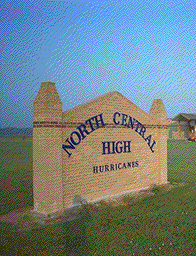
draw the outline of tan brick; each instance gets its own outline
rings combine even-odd
[[[153,183],[160,184],[167,183],[167,142],[168,132],[166,128],[167,124],[166,112],[163,104],[160,99],[154,101],[149,114],[146,113],[118,92],[111,92],[79,106],[62,113],[62,104],[55,87],[54,83],[46,82],[42,84],[34,105],[33,157],[34,165],[34,201],[36,204],[35,210],[42,212],[50,212],[64,209],[81,200],[92,201],[110,196],[115,194],[119,194],[149,186]],[[110,141],[131,141],[131,152],[110,154],[102,154],[102,142],[107,142]],[[134,129],[117,124],[113,120],[113,116],[115,112],[121,113],[117,117],[116,122],[122,121],[122,114],[126,114],[125,119],[129,120],[129,116],[137,120],[146,127],[146,130],[144,138]],[[94,118],[91,123],[85,124],[87,120],[102,113],[105,126],[91,132],[92,126],[95,128],[96,121]],[[148,135],[152,135],[151,142],[156,141],[153,153],[145,139]],[[62,144],[70,144],[65,140],[69,139],[74,149],[67,149],[70,155],[62,148]],[[86,127],[82,134],[77,127],[84,123]],[[93,167],[97,170],[106,170],[102,172],[93,173]],[[73,133],[74,143],[79,145],[74,145],[70,138],[71,133]],[[133,161],[135,166],[130,166]],[[86,131],[90,133],[87,136]],[[44,127],[46,125],[51,127]]]

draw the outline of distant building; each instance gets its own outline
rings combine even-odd
[[[169,128],[169,138],[172,139],[186,139],[193,134],[196,134],[196,113],[181,113],[172,119],[169,119],[168,130]]]

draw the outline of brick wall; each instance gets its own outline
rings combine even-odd
[[[91,117],[103,112],[103,118],[106,124],[106,126],[96,130],[87,136],[80,143],[74,150],[69,150],[73,154],[69,157],[67,153],[63,151],[63,189],[64,207],[70,206],[78,200],[90,201],[125,192],[148,186],[154,183],[163,183],[167,182],[167,154],[166,150],[167,142],[167,130],[163,123],[156,127],[155,120],[150,119],[149,115],[144,112],[135,105],[118,93],[111,93],[89,103],[64,113],[63,118],[63,122],[68,125],[63,130],[63,142],[67,139],[72,132],[76,130],[78,125],[84,122]],[[152,135],[152,140],[155,139],[157,143],[154,148],[155,152],[152,152],[144,139],[133,129],[120,125],[115,125],[113,121],[113,114],[116,112],[123,113],[140,121],[147,128],[146,135]],[[131,140],[131,152],[127,153],[119,153],[104,155],[102,153],[102,142],[107,141],[128,141]],[[98,166],[106,166],[111,164],[128,163],[137,162],[138,166],[103,172],[93,173],[93,167]],[[122,118],[118,116],[118,122]],[[162,168],[163,167],[162,171],[157,171]]]
[[[106,94],[80,106],[62,113],[62,104],[55,87],[55,84],[51,82],[43,82],[34,103],[33,153],[33,173],[34,211],[45,213],[49,213],[62,210],[82,201],[92,201],[107,197],[150,186],[152,184],[160,184],[167,183],[167,140],[168,134],[165,108],[161,100],[154,100],[149,114],[146,113],[118,92],[113,92]],[[108,151],[108,145],[110,145],[110,151]]]

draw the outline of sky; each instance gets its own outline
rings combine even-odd
[[[111,91],[118,91],[143,110],[148,113],[154,99],[162,98],[166,109],[168,118],[173,118],[179,113],[196,113],[196,1],[186,0],[119,0],[95,1],[91,0],[71,1],[6,0],[0,2],[0,127],[33,127],[33,102],[37,94],[42,81],[54,81],[63,105],[64,111]]]

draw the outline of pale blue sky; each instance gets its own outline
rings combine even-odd
[[[94,1],[36,1],[7,0],[0,3],[0,88],[1,92],[0,107],[0,127],[32,127],[33,107],[33,101],[38,91],[41,81],[50,80],[56,83],[57,89],[63,103],[63,111],[111,91],[118,91],[148,113],[154,98],[162,98],[169,117],[173,117],[180,112],[196,112],[196,1],[173,0],[169,1],[154,0]]]

